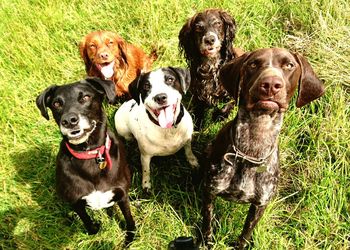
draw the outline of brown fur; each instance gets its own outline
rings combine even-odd
[[[203,224],[202,233],[207,244],[211,241],[211,221],[213,216],[214,202],[216,195],[228,200],[232,200],[242,203],[251,203],[242,232],[237,241],[237,249],[243,249],[250,240],[253,230],[263,214],[268,203],[276,193],[279,174],[279,163],[278,136],[280,132],[283,120],[283,115],[287,109],[294,93],[298,87],[298,97],[296,103],[297,107],[303,106],[318,98],[324,94],[324,85],[317,77],[312,68],[305,58],[300,55],[292,53],[284,49],[274,48],[270,49],[262,49],[247,53],[223,66],[220,71],[220,80],[225,88],[238,105],[238,112],[236,117],[220,130],[214,141],[206,150],[205,165],[205,175],[203,195]]]
[[[98,68],[98,64],[108,63],[115,60],[114,73],[111,80],[115,83],[115,92],[118,97],[125,95],[129,97],[128,86],[141,72],[147,72],[151,70],[151,65],[157,58],[156,52],[154,50],[149,56],[141,49],[133,45],[128,43],[114,32],[106,31],[96,31],[90,33],[84,37],[80,43],[80,54],[84,61],[86,70],[88,76],[95,76],[104,79],[104,76]]]

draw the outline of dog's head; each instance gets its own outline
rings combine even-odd
[[[111,79],[115,73],[116,69],[124,69],[126,62],[126,57],[125,53],[126,49],[126,43],[121,37],[114,33],[109,31],[96,31],[90,33],[83,38],[79,46],[80,50],[80,54],[84,61],[87,73],[91,76],[97,76],[106,79]]]
[[[324,94],[324,85],[315,74],[311,66],[305,58],[301,55],[292,53],[285,49],[277,48],[270,48],[266,49],[260,49],[243,55],[233,60],[224,66],[220,71],[220,79],[226,89],[233,97],[237,103],[239,98],[239,105],[244,107],[248,110],[261,110],[267,112],[276,111],[284,112],[288,107],[290,101],[297,87],[299,88],[296,106],[301,107],[320,97]]]
[[[226,59],[227,54],[232,54],[232,43],[234,39],[236,27],[235,20],[225,11],[217,9],[208,9],[204,11],[196,14],[186,22],[180,31],[179,36],[179,45],[180,51],[184,53],[186,60],[190,62],[199,57],[212,58],[222,58]]]
[[[114,83],[111,81],[105,81],[98,78],[87,78],[87,79],[74,83],[61,86],[53,85],[44,90],[36,99],[36,103],[43,116],[49,121],[49,117],[47,108],[51,109],[54,118],[59,127],[62,134],[71,144],[80,144],[87,141],[92,132],[97,128],[99,128],[105,121],[104,115],[102,109],[102,102],[105,95],[110,102],[113,102],[115,98],[114,87]]]
[[[180,112],[180,106],[182,98],[182,94],[186,93],[190,83],[190,76],[189,71],[185,69],[168,67],[169,68],[163,68],[150,72],[142,74],[129,85],[129,91],[133,99],[135,99],[138,104],[143,104],[146,110],[153,119],[163,128],[168,128],[172,127]]]

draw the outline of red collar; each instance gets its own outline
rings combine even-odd
[[[85,151],[75,151],[71,148],[67,142],[66,141],[66,146],[68,150],[75,158],[83,160],[92,159],[96,159],[96,161],[100,169],[105,169],[106,165],[109,170],[112,168],[112,163],[111,158],[109,152],[111,145],[111,140],[109,136],[107,134],[105,144],[93,150]],[[104,154],[105,158],[103,156]]]

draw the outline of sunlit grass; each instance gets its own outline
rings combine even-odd
[[[254,233],[254,249],[349,249],[350,215],[349,163],[350,159],[350,94],[350,62],[350,5],[348,1],[285,0],[281,1],[257,0],[217,1],[51,1],[43,0],[31,1],[0,1],[0,129],[0,244],[0,249],[121,249],[124,235],[124,220],[118,209],[116,220],[110,220],[104,211],[93,213],[95,218],[102,221],[102,230],[96,236],[87,236],[82,223],[55,194],[55,159],[61,137],[54,122],[44,120],[35,106],[35,99],[41,90],[52,84],[62,84],[75,81],[85,76],[84,65],[79,56],[77,45],[82,37],[90,31],[100,29],[116,31],[127,40],[149,51],[155,46],[163,52],[153,67],[169,66],[186,66],[185,62],[178,52],[178,33],[186,19],[198,11],[210,7],[224,8],[234,16],[238,25],[235,45],[246,50],[274,46],[287,48],[304,54],[326,86],[326,95],[311,105],[298,110],[293,104],[285,116],[280,142],[282,175],[278,194],[271,203]],[[136,237],[131,249],[166,249],[169,242],[176,237],[183,235],[195,235],[201,224],[201,191],[192,186],[189,167],[182,152],[171,157],[154,159],[152,163],[153,194],[147,200],[142,197],[140,165],[138,152],[134,144],[128,145],[130,162],[134,170],[133,184],[130,192],[132,209],[137,225]],[[215,249],[228,249],[227,245],[239,235],[248,206],[227,202],[217,198],[215,205]],[[199,154],[225,122],[213,123],[209,121],[202,132],[195,134],[193,145],[195,154]],[[117,106],[107,106],[107,111],[110,121]]]

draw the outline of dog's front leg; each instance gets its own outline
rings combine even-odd
[[[143,187],[144,191],[149,192],[151,188],[150,177],[150,165],[151,157],[150,155],[146,155],[141,153],[141,157],[142,173],[142,189]]]
[[[127,227],[127,235],[125,241],[126,245],[127,245],[132,242],[135,232],[135,222],[133,218],[131,213],[130,206],[129,197],[126,195],[124,195],[121,200],[118,201],[118,204],[126,221]]]
[[[202,213],[203,221],[202,228],[202,232],[204,243],[208,248],[210,248],[210,244],[212,240],[212,232],[211,223],[213,215],[213,204],[215,197],[214,195],[210,194],[210,192],[206,191],[205,190],[203,196]]]
[[[191,144],[191,140],[190,140],[185,144],[184,148],[186,157],[188,161],[192,167],[192,168],[196,169],[200,166],[199,165],[198,161],[196,157],[193,153]]]
[[[86,201],[84,200],[78,200],[76,203],[72,204],[72,207],[75,212],[76,212],[83,222],[84,225],[86,229],[90,235],[96,234],[99,230],[100,229],[100,225],[98,223],[94,223],[89,216],[86,211]]]
[[[266,204],[265,206],[257,206],[253,204],[251,204],[246,219],[241,235],[240,235],[237,243],[237,249],[243,249],[250,240],[252,235],[253,230],[256,225],[261,218],[266,208]]]

